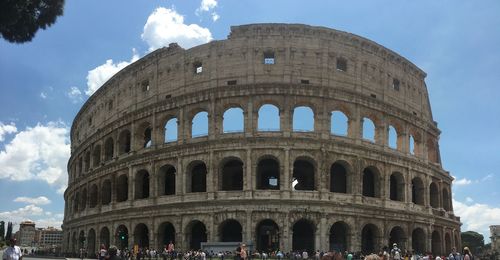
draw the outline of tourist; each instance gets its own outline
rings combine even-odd
[[[459,260],[461,259],[460,252],[459,254],[454,246],[452,249],[452,252],[449,254],[448,259],[449,260]]]
[[[3,252],[3,256],[2,259],[5,260],[22,260],[23,256],[22,252],[19,246],[16,245],[17,241],[16,238],[11,238],[9,242],[10,242],[10,246]]]
[[[396,260],[401,260],[401,250],[397,247],[397,243],[393,243],[393,249],[392,247],[390,255],[391,259]]]
[[[117,247],[113,246],[110,246],[108,250],[108,255],[107,260],[121,260],[121,258],[116,254],[118,254],[118,250]]]
[[[103,244],[101,244],[100,249],[98,253],[99,257],[99,260],[104,260],[107,255],[107,251],[105,245]]]
[[[243,260],[247,260],[248,256],[247,249],[245,244],[241,244],[240,253],[240,259]]]
[[[474,260],[474,257],[473,257],[471,252],[468,247],[464,247],[463,251],[463,255],[462,260]]]

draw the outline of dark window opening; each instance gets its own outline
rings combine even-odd
[[[309,84],[310,82],[311,81],[302,79],[300,82],[302,83],[300,84]]]
[[[96,207],[98,202],[98,189],[96,184],[95,184],[91,186],[90,191],[90,196],[89,207],[92,208]]]
[[[449,194],[448,190],[444,188],[442,191],[442,197],[443,207],[446,211],[450,211],[451,209]]]
[[[400,81],[397,79],[393,79],[392,88],[397,91],[401,90],[400,89]]]
[[[112,110],[113,108],[113,100],[109,100],[111,101],[108,101],[108,107],[107,105],[108,109],[108,110]]]
[[[228,82],[227,80],[227,85],[237,85],[237,80],[229,80]]]
[[[88,190],[84,189],[81,195],[80,206],[80,210],[85,210],[87,203],[87,191]]]
[[[149,198],[150,189],[149,178],[150,178],[149,173],[145,170],[141,170],[136,174],[135,187],[135,199],[142,199]]]
[[[371,224],[367,225],[362,229],[361,246],[362,253],[367,254],[374,252],[374,251],[377,247],[376,240],[376,227]]]
[[[228,191],[235,190],[243,190],[243,163],[240,161],[236,160],[232,160],[225,163],[222,169],[222,190]]]
[[[376,180],[377,177],[375,173],[370,169],[366,168],[363,172],[363,196],[372,197],[377,197],[377,190],[378,184]]]
[[[333,192],[343,193],[347,193],[347,173],[346,169],[342,164],[338,163],[335,163],[331,166],[330,171],[330,191]]]
[[[145,224],[141,223],[136,226],[134,230],[134,244],[138,245],[140,249],[141,248],[145,248],[149,247],[149,232],[147,227]]]
[[[257,189],[262,189],[279,190],[279,182],[280,170],[279,163],[273,159],[264,159],[259,162],[257,168]]]
[[[175,188],[176,176],[176,168],[170,165],[165,165],[160,168],[160,184],[163,189],[162,190],[160,194],[163,195],[174,195],[176,190]]]
[[[144,134],[144,141],[143,148],[147,148],[151,147],[152,143],[152,131],[151,127],[149,127],[145,129]]]
[[[93,165],[94,167],[98,167],[100,165],[101,161],[101,147],[102,146],[98,145],[94,148],[93,157]]]
[[[205,164],[204,163],[200,163],[193,167],[191,173],[191,192],[206,192],[206,181],[207,169]]]
[[[294,163],[292,182],[292,190],[314,190],[315,184],[315,170],[313,165],[309,162],[305,160],[296,160]]]
[[[395,242],[397,245],[400,250],[405,251],[405,243],[404,243],[406,240],[404,232],[402,228],[398,226],[395,226],[391,231],[389,237],[389,245],[393,245]]]
[[[432,208],[438,208],[439,206],[439,193],[437,185],[434,182],[430,184],[430,204]]]
[[[221,225],[220,232],[220,241],[223,242],[242,242],[242,227],[240,223],[238,221],[231,219],[232,220],[228,220],[224,221]]]
[[[85,160],[85,172],[88,172],[90,168],[90,152],[86,152],[85,155],[84,162]]]
[[[374,94],[371,94],[369,95],[373,98],[374,98],[378,97]]]
[[[348,228],[347,224],[346,224],[342,222],[337,222],[331,226],[329,234],[329,247],[330,251],[345,252],[348,248]]]
[[[279,227],[273,220],[267,219],[262,221],[257,225],[256,232],[256,241],[257,243],[256,247],[257,251],[264,252],[273,252],[278,250],[279,246],[279,238],[280,240],[279,231]]]
[[[120,154],[129,153],[131,150],[131,135],[130,131],[126,130],[125,130],[121,132],[119,136],[119,142],[118,140],[119,146],[119,152]]]
[[[119,249],[122,250],[128,247],[128,241],[129,237],[128,230],[124,225],[120,225],[117,229],[116,233],[118,237],[118,242],[117,244]],[[90,252],[94,252],[95,250],[94,251],[90,251]]]
[[[424,205],[424,188],[422,180],[419,178],[417,177],[412,180],[412,202],[419,205]]]
[[[311,224],[306,220],[302,219],[297,222],[293,225],[292,250],[301,252],[302,250],[307,251],[310,255],[314,252],[315,246],[314,247],[315,238],[314,229]]]
[[[346,72],[347,70],[347,60],[343,58],[337,58],[336,64],[336,68],[339,72],[340,71]]]
[[[126,174],[124,174],[120,176],[117,181],[117,202],[122,202],[128,200],[128,178]]]
[[[175,244],[175,236],[176,232],[174,227],[172,223],[166,222],[161,225],[159,234],[161,245],[167,245],[171,243]]]
[[[402,175],[398,173],[395,173],[390,176],[390,200],[397,201],[404,201],[404,183]]]
[[[148,82],[148,80],[144,80],[141,84],[141,88],[143,92],[146,92],[150,90],[149,80]]]
[[[201,243],[207,241],[207,233],[205,225],[201,222],[198,221],[192,225],[191,232],[187,235],[189,235],[189,239],[188,239],[190,247],[190,249],[197,250],[201,249]]]
[[[266,64],[270,65],[275,64],[275,55],[273,51],[268,51],[264,52],[264,64]]]
[[[108,180],[105,180],[102,186],[101,193],[101,204],[103,205],[107,205],[111,203],[111,182],[108,178]]]
[[[425,253],[426,248],[425,235],[424,231],[420,228],[416,228],[418,229],[413,230],[412,235],[412,248],[415,252],[416,254],[420,254]]]
[[[112,138],[108,138],[105,142],[105,161],[108,161],[112,159],[114,154],[114,142]]]
[[[197,61],[199,62],[194,62],[193,65],[194,73],[197,74],[201,74],[203,71],[202,62]]]

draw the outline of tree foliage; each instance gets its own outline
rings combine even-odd
[[[466,245],[471,250],[473,254],[476,253],[484,247],[484,237],[483,235],[473,231],[465,231],[467,232],[462,232],[461,235],[462,244],[465,248]]]
[[[4,221],[0,221],[0,241],[3,241],[4,240],[5,230],[5,223]]]
[[[7,228],[7,232],[5,238],[6,241],[9,241],[12,236],[12,228],[13,230],[12,222],[8,222]]]
[[[64,0],[0,0],[0,32],[3,38],[10,42],[17,43],[21,43],[31,41],[39,29],[45,29],[56,21],[57,17],[63,14]]]

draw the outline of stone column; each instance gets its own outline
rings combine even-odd
[[[289,192],[291,191],[291,181],[290,156],[289,151],[290,153],[290,148],[284,148],[284,152],[283,173],[283,177],[281,181],[280,179],[280,189],[285,192],[283,192],[284,197],[288,197],[290,196]]]
[[[249,192],[255,189],[256,187],[254,186],[253,179],[255,178],[254,173],[252,170],[253,165],[252,162],[251,152],[251,148],[247,148],[246,153],[245,171],[244,188],[245,193]]]
[[[253,108],[253,104],[251,98],[249,98],[249,101],[248,101],[246,110],[244,112],[244,127],[245,137],[252,137],[255,129]]]
[[[292,123],[293,115],[293,108],[290,108],[287,106],[284,107],[279,109],[280,117],[280,128],[282,131],[284,136],[286,137],[290,136],[291,132],[293,132],[293,121]],[[288,101],[284,103],[287,105]]]
[[[129,166],[128,169],[128,200],[130,203],[131,206],[133,203],[135,191],[135,187],[134,182],[135,184],[135,179],[134,172],[132,166]]]
[[[178,130],[177,135],[177,142],[180,144],[182,144],[186,142],[187,136],[186,130],[187,126],[185,120],[186,122],[185,115],[185,111],[184,113],[185,108],[184,107],[180,107],[182,108],[179,108],[179,117],[177,121],[178,126],[177,129]]]
[[[184,195],[185,193],[185,189],[186,185],[184,184],[186,179],[184,169],[183,161],[181,156],[178,156],[177,159],[177,169],[175,181],[176,181],[176,194]]]
[[[218,129],[218,123],[220,116],[217,112],[215,106],[215,101],[212,99],[210,99],[208,111],[208,138],[211,140],[216,139],[219,134]]]

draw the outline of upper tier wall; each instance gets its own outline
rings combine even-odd
[[[231,27],[231,32],[227,40],[215,41],[186,50],[176,44],[154,51],[116,74],[89,98],[77,115],[73,123],[71,131],[72,148],[108,124],[123,117],[130,112],[178,96],[227,85],[229,81],[237,81],[235,88],[244,85],[256,85],[262,83],[296,84],[306,79],[312,86],[343,89],[374,97],[414,115],[434,126],[425,81],[425,73],[406,59],[378,44],[364,38],[348,33],[322,27],[292,24],[255,24]],[[274,65],[264,64],[264,53],[273,53],[275,60]],[[347,69],[343,71],[337,69],[339,59],[347,61]],[[198,66],[202,67],[202,73],[195,73]],[[394,85],[395,79],[399,84],[397,89]]]

